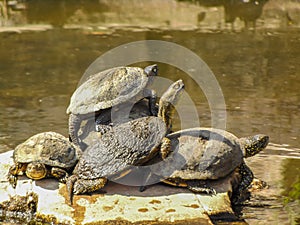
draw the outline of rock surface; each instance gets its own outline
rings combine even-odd
[[[13,162],[12,157],[13,150],[5,153],[0,154],[0,221],[11,221],[34,222],[38,221],[43,222],[51,222],[54,224],[161,224],[213,224],[210,216],[222,215],[233,216],[229,195],[232,191],[232,187],[238,182],[238,176],[234,172],[231,176],[212,183],[213,187],[217,190],[218,194],[213,196],[206,195],[194,194],[187,190],[182,188],[171,187],[161,184],[157,184],[150,186],[145,192],[139,192],[138,187],[131,187],[111,182],[101,191],[96,192],[89,195],[74,195],[73,206],[67,205],[67,196],[65,184],[62,184],[53,179],[45,179],[38,181],[33,181],[23,176],[19,177],[18,183],[16,189],[11,188],[7,180],[7,173],[10,166]],[[22,207],[13,207],[17,204],[23,204],[30,201],[30,208]],[[37,201],[33,198],[32,196],[37,196]]]

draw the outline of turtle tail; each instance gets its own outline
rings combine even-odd
[[[73,175],[69,177],[66,183],[67,187],[68,199],[71,206],[73,203],[73,193],[74,185],[78,178],[76,175]]]

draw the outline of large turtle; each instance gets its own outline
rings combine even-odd
[[[103,133],[105,133],[105,131],[110,129],[110,126],[120,124],[118,123],[112,123],[111,118],[111,113],[110,109],[106,109],[101,111],[101,114],[97,117],[96,122],[94,118],[91,118],[85,121],[82,125],[78,133],[79,134],[78,136],[81,141],[79,145],[83,151],[87,146],[92,142],[91,139],[96,139],[100,138]],[[122,117],[126,120],[123,122],[125,122],[143,117],[151,116],[151,113],[149,111],[149,107],[148,100],[144,99],[142,99],[133,105],[129,113],[129,115],[125,115]],[[156,107],[158,108],[158,103]],[[101,123],[99,121],[100,119]]]
[[[165,159],[164,163],[159,163],[153,166],[152,171],[152,175],[160,176],[163,182],[171,185],[185,187],[194,192],[216,193],[214,189],[207,187],[203,181],[212,179],[218,179],[228,175],[239,167],[239,172],[241,176],[241,181],[239,185],[239,191],[246,189],[253,180],[253,174],[244,161],[244,158],[253,156],[266,148],[269,138],[267,135],[260,134],[249,137],[239,138],[227,131],[218,129],[199,127],[177,131],[166,136],[171,141],[171,145],[170,155]],[[141,187],[142,192],[145,187]]]
[[[135,102],[145,97],[149,98],[149,109],[152,115],[156,115],[157,111],[155,106],[156,98],[156,94],[153,90],[147,89],[147,85],[153,80],[149,78],[157,75],[158,71],[157,65],[151,65],[143,69],[138,67],[117,67],[106,70],[92,76],[76,89],[71,98],[70,103],[67,109],[67,114],[70,114],[69,119],[69,132],[70,138],[77,146],[79,142],[77,134],[82,120],[95,116],[94,114],[98,112],[101,113],[101,110],[110,108],[123,103],[127,103],[131,101]]]
[[[44,132],[35,135],[31,137],[24,142],[18,145],[13,152],[13,156],[14,164],[10,167],[8,175],[8,179],[12,186],[16,188],[17,180],[17,175],[25,173],[30,179],[38,180],[48,176],[54,177],[58,179],[62,182],[65,182],[68,176],[68,172],[74,167],[78,160],[81,154],[81,150],[76,146],[70,142],[67,138],[60,134],[55,132]]]
[[[158,117],[151,116],[139,118],[131,121],[113,126],[109,130],[102,134],[100,139],[97,135],[93,142],[88,144],[88,148],[84,152],[73,172],[72,176],[67,179],[67,188],[70,198],[71,205],[72,203],[72,193],[77,194],[94,191],[104,187],[108,179],[113,176],[126,170],[131,166],[140,165],[155,156],[161,143],[169,128],[170,124],[170,116],[180,93],[183,89],[184,85],[181,79],[170,86],[160,99],[159,106]],[[168,148],[168,143],[166,140],[160,148],[163,159],[167,154],[164,150]]]

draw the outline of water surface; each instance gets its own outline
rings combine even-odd
[[[164,40],[179,44],[191,50],[201,57],[212,70],[222,90],[226,104],[226,129],[239,137],[262,133],[268,134],[271,142],[266,151],[246,161],[256,176],[268,183],[269,189],[254,194],[253,203],[244,209],[242,217],[250,224],[272,224],[276,223],[289,224],[300,219],[296,216],[299,199],[299,183],[300,143],[299,137],[300,129],[300,93],[299,89],[300,79],[300,32],[299,28],[279,29],[259,29],[252,31],[237,32],[224,29],[207,32],[198,27],[187,29],[169,29],[137,27],[117,26],[104,29],[71,29],[55,24],[54,28],[36,32],[31,31],[18,33],[14,32],[0,32],[0,152],[8,151],[32,135],[45,131],[54,131],[67,135],[67,116],[65,112],[72,94],[88,66],[100,55],[113,48],[125,43],[141,40]],[[182,78],[186,86],[186,91],[195,103],[201,126],[211,126],[211,112],[205,95],[194,80],[177,68],[159,62],[160,76],[173,80]],[[180,118],[176,117],[174,128],[180,130]],[[252,207],[259,201],[265,203],[260,207]],[[187,107],[183,101],[181,107]],[[191,127],[194,121],[190,121]]]

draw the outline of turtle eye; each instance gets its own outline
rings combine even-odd
[[[155,65],[152,70],[153,73],[156,74],[158,73],[158,69]]]
[[[153,65],[149,66],[147,66],[144,70],[144,72],[149,76],[156,76],[158,72],[158,68],[156,64]]]

